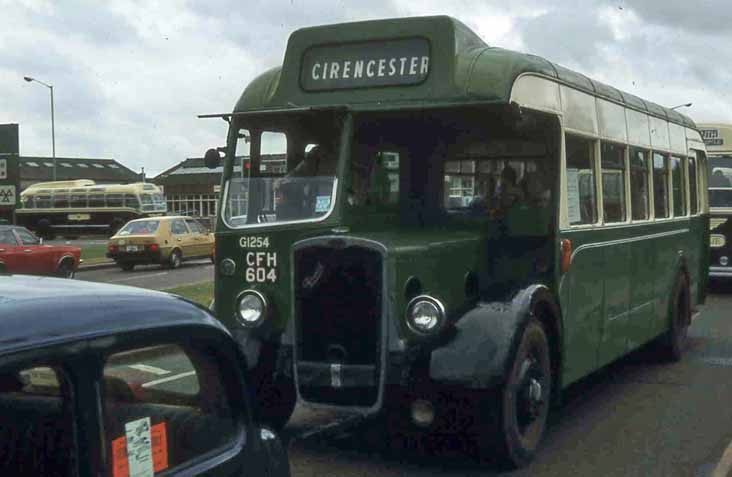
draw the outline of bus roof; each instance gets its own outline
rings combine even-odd
[[[377,110],[413,107],[434,107],[480,103],[509,104],[514,81],[523,74],[540,76],[659,118],[694,129],[695,123],[687,116],[599,82],[537,56],[489,46],[459,20],[446,16],[376,20],[304,28],[291,33],[283,64],[264,73],[252,81],[236,103],[233,114],[263,110],[299,110],[311,108],[346,107],[358,110]],[[361,69],[359,79],[354,79],[359,61]],[[425,55],[428,68],[421,69]],[[412,66],[413,58],[417,58],[417,69]],[[370,78],[363,70],[369,68]],[[385,59],[383,66],[378,63]]]
[[[80,192],[119,193],[140,193],[146,191],[152,193],[160,193],[160,189],[157,185],[150,183],[112,184],[96,184],[90,180],[81,180],[77,181],[63,181],[39,183],[34,184],[25,189],[20,196],[48,193],[66,189],[67,191]]]

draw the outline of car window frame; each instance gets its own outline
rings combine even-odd
[[[172,219],[170,225],[170,229],[171,235],[186,235],[191,233],[185,221],[185,219]],[[176,222],[181,222],[184,226],[185,232],[180,233],[176,232],[175,233],[174,227]]]
[[[250,445],[256,438],[257,427],[252,414],[252,403],[244,390],[248,379],[244,359],[231,342],[227,342],[222,332],[208,327],[204,327],[194,326],[177,326],[172,329],[148,330],[142,335],[138,332],[120,334],[114,345],[110,346],[108,341],[100,340],[100,351],[96,354],[97,380],[99,390],[104,388],[103,378],[105,365],[110,356],[122,352],[156,346],[174,345],[184,348],[192,348],[207,355],[209,359],[215,359],[222,383],[223,391],[227,394],[228,400],[235,422],[235,431],[227,443],[204,453],[176,466],[166,469],[164,473],[182,472],[186,469],[208,465],[212,468],[218,468],[224,456],[227,461],[237,455],[246,459],[252,456]],[[99,443],[99,449],[106,459],[112,459],[107,450],[110,444],[105,433]],[[96,397],[96,404],[101,413],[99,417],[101,427],[103,425],[104,396],[100,391]],[[99,470],[105,476],[109,461],[100,460],[101,466]],[[197,336],[196,342],[190,341],[190,336]],[[238,394],[238,399],[234,399],[234,393]],[[202,342],[209,344],[204,346]]]
[[[33,234],[33,233],[26,229],[20,228],[14,228],[13,231],[15,235],[18,242],[19,246],[36,246],[41,245],[40,239]],[[24,242],[19,232],[24,232],[30,235],[34,239],[34,243],[24,243]]]
[[[16,247],[20,245],[20,242],[13,229],[8,229],[0,231],[0,233],[7,232],[8,236],[13,239],[15,243],[7,243],[7,244],[0,242],[0,246],[7,246]]]

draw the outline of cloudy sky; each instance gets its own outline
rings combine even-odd
[[[143,165],[150,176],[188,157],[201,156],[206,148],[224,144],[226,130],[223,120],[197,120],[196,114],[230,111],[245,85],[263,70],[281,63],[288,35],[295,28],[336,22],[417,15],[446,14],[457,17],[478,33],[488,44],[533,53],[667,107],[693,101],[693,107],[682,110],[698,122],[732,122],[732,10],[728,0],[685,1],[679,0],[473,0],[206,0],[200,1],[132,0],[88,1],[0,0],[3,24],[0,33],[0,123],[20,123],[22,155],[51,155],[49,90],[36,83],[25,83],[22,76],[31,76],[54,85],[57,157],[113,157],[138,172]]]

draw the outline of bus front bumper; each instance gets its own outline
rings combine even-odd
[[[732,278],[732,267],[726,267],[714,266],[709,268],[709,276],[713,278]]]

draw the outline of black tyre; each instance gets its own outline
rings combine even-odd
[[[177,249],[172,251],[167,264],[168,268],[173,269],[179,268],[181,266],[182,262],[182,256],[181,251]]]
[[[691,321],[691,317],[690,294],[687,280],[685,274],[680,274],[677,279],[673,289],[669,309],[669,330],[659,339],[659,353],[662,360],[675,362],[680,360],[683,356],[687,343],[688,331]]]
[[[261,376],[256,381],[256,385],[254,400],[256,409],[255,414],[256,421],[279,431],[286,425],[294,411],[296,403],[296,392],[293,381],[283,378],[273,381],[271,376]]]
[[[120,262],[118,264],[120,268],[124,271],[131,271],[135,268],[135,264],[132,263]]]
[[[478,400],[477,419],[478,446],[482,457],[504,468],[512,469],[526,466],[531,462],[544,433],[551,401],[552,379],[549,342],[542,324],[534,318],[527,325],[513,359],[505,385],[496,390],[486,392],[486,395]]]
[[[74,264],[72,260],[64,260],[59,266],[57,270],[56,275],[62,278],[73,279],[75,276]]]

